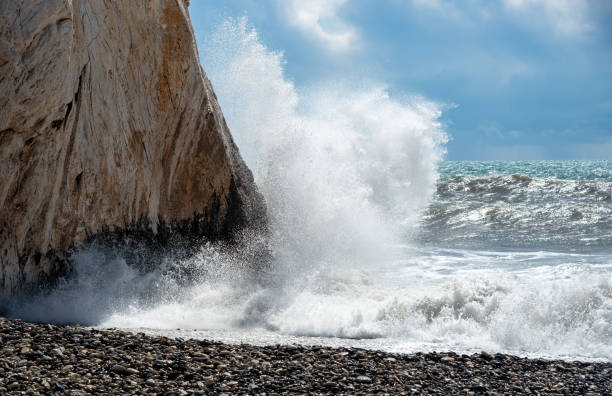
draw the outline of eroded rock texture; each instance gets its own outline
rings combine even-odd
[[[156,235],[178,229],[183,233],[214,238],[226,237],[234,230],[248,224],[256,226],[264,221],[264,203],[231,137],[211,86],[201,67],[185,2],[179,0],[1,0],[0,8],[0,284],[3,294],[43,282],[61,271],[63,252],[100,233],[119,230],[145,231]]]

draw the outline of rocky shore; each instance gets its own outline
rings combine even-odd
[[[18,320],[0,318],[0,394],[174,394],[178,395],[265,394],[338,394],[518,394],[575,394],[612,395],[612,363],[602,363],[537,360],[483,352],[472,356],[450,353],[435,353],[403,355],[356,349],[296,346],[261,347],[246,345],[229,345],[203,340],[188,340],[149,336],[119,331],[103,331],[80,327],[29,323]]]

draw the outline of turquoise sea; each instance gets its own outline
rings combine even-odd
[[[476,249],[529,250],[542,250],[559,252],[606,253],[612,252],[612,161],[497,161],[475,162],[443,162],[440,166],[440,178],[434,200],[426,213],[420,241],[438,246],[455,247],[470,247]]]

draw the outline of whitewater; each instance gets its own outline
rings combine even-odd
[[[127,265],[126,257],[134,253],[147,257],[146,248],[128,243],[113,247],[90,245],[74,253],[74,272],[54,289],[34,296],[14,298],[7,315],[37,321],[121,328],[180,337],[213,338],[224,342],[262,344],[294,343],[362,347],[395,352],[438,351],[477,352],[483,350],[535,357],[612,361],[612,161],[443,162],[448,137],[440,120],[444,105],[416,96],[391,97],[386,86],[377,82],[325,81],[317,85],[297,88],[285,75],[283,54],[266,48],[244,19],[226,21],[204,45],[202,59],[234,137],[267,202],[271,227],[267,236],[245,230],[238,247],[204,242],[195,255],[184,256],[173,252],[154,259],[160,264],[152,271]],[[263,247],[271,252],[272,261],[262,267],[257,261]]]

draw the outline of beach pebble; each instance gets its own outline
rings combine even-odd
[[[72,326],[41,325],[0,318],[0,336],[4,340],[0,352],[0,393],[49,394],[156,394],[192,395],[277,394],[283,393],[304,394],[440,394],[571,394],[608,394],[612,386],[612,364],[608,362],[571,362],[521,358],[509,355],[492,354],[485,351],[471,356],[448,353],[417,353],[410,355],[392,354],[371,350],[306,346],[275,346],[227,345],[208,340],[184,340],[118,331],[102,331]]]

